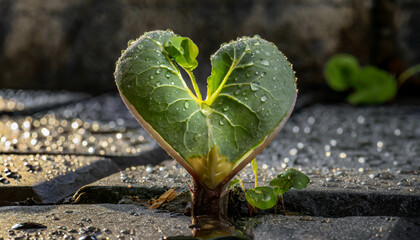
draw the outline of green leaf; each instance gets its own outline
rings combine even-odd
[[[343,91],[349,89],[352,85],[352,83],[357,76],[360,69],[359,64],[356,58],[350,55],[346,54],[341,54],[333,57],[327,62],[324,72],[325,77],[329,86],[334,90],[339,91]]]
[[[268,187],[258,187],[256,188],[247,190],[245,195],[247,200],[249,204],[260,209],[267,209],[271,208],[276,204],[277,200],[277,196],[274,192],[272,188]]]
[[[229,188],[236,186],[239,186],[240,185],[239,180],[237,177],[236,179],[232,180],[229,184]]]
[[[288,169],[288,170],[283,173],[279,175],[270,182],[270,186],[271,186],[275,187],[274,192],[279,195],[283,195],[293,187],[294,188],[300,190],[306,187],[310,180],[305,174],[295,169],[291,168]]]
[[[379,69],[375,67],[368,66],[364,68],[359,72],[352,85],[355,90],[355,92],[349,95],[347,99],[350,103],[355,104],[378,104],[387,102],[394,98],[397,92],[397,83],[395,79],[392,75],[385,71]]]
[[[167,152],[179,162],[193,176],[198,176],[208,187],[213,188],[220,184],[226,183],[264,148],[281,129],[292,110],[296,96],[295,76],[290,64],[285,57],[273,44],[258,37],[244,37],[223,46],[211,57],[212,67],[212,74],[208,80],[210,93],[205,101],[200,101],[187,86],[179,70],[176,57],[185,54],[185,40],[173,41],[180,38],[170,31],[153,31],[145,34],[131,44],[118,60],[115,73],[115,79],[123,100],[136,118]],[[176,54],[182,52],[179,46],[183,46],[184,54]]]
[[[192,40],[186,37],[181,37],[175,36],[166,41],[164,45],[164,49],[170,57],[175,59],[178,64],[185,69],[191,71],[197,67],[198,63],[196,59],[195,59],[198,55],[198,47],[194,44]]]

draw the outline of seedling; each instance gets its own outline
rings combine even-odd
[[[198,47],[188,38],[179,36],[168,30],[148,32],[134,41],[130,41],[129,45],[117,62],[115,74],[116,83],[123,100],[131,112],[141,124],[172,157],[190,173],[193,182],[192,193],[192,208],[193,224],[198,224],[201,216],[223,222],[227,212],[226,189],[231,179],[244,167],[261,152],[281,129],[291,114],[297,95],[294,72],[286,58],[275,45],[257,36],[251,37],[244,37],[223,45],[211,58],[212,72],[208,80],[207,97],[203,100],[192,71],[197,67]],[[180,67],[188,74],[194,90],[189,89],[181,73]]]
[[[328,84],[333,90],[342,91],[353,89],[353,92],[347,97],[347,101],[353,104],[380,104],[390,101],[395,98],[399,86],[405,82],[409,78],[420,71],[420,64],[406,70],[396,80],[394,76],[387,72],[378,68],[372,66],[368,66],[361,68],[356,58],[347,54],[341,54],[333,57],[327,62],[324,73],[326,79]]]
[[[276,213],[277,209],[278,197],[281,197],[284,214],[286,214],[283,195],[293,187],[294,188],[300,190],[306,188],[306,187],[310,180],[305,174],[293,168],[290,168],[272,180],[269,185],[273,187],[265,186],[261,187],[255,186],[255,188],[247,190],[245,195],[248,203],[254,207],[261,209],[269,209],[276,206]]]

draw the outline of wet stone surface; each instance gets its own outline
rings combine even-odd
[[[69,92],[64,91],[58,92],[47,91],[37,90],[18,90],[7,89],[3,90],[0,90],[0,114],[22,113],[32,113],[37,111],[44,110],[62,105],[67,104],[78,101],[88,98],[88,94]]]
[[[168,158],[130,114],[117,94],[107,94],[101,96],[58,107],[44,103],[35,108],[36,114],[12,113],[2,114],[0,120],[0,205],[31,205],[0,207],[0,238],[18,238],[26,235],[68,239],[92,236],[99,238],[156,239],[162,236],[189,235],[189,209],[190,194],[188,188],[189,174],[172,160],[156,164]],[[258,211],[255,218],[243,220],[256,223],[250,229],[256,239],[276,239],[280,238],[315,239],[343,238],[350,239],[382,238],[393,239],[412,239],[419,230],[420,202],[420,107],[412,105],[396,105],[373,107],[354,107],[347,105],[311,104],[310,98],[303,98],[285,127],[270,145],[258,157],[259,172],[258,181],[260,186],[267,185],[271,179],[288,167],[299,168],[311,178],[311,182],[304,191],[291,190],[285,194],[285,203],[288,216],[273,215],[274,210]],[[248,217],[248,211],[243,192],[237,187],[231,190],[229,211],[231,216]],[[178,194],[175,199],[162,205],[158,212],[145,209],[150,204],[149,200],[160,196],[172,187]],[[239,173],[247,188],[253,187],[254,181],[252,170],[249,166]],[[41,203],[63,203],[63,201],[84,204],[45,206],[35,206]],[[26,226],[42,226],[33,231],[22,231],[17,223]]]
[[[114,162],[106,158],[93,156],[89,157],[85,156],[67,155],[47,155],[43,154],[27,155],[8,155],[4,154],[0,156],[0,179],[4,179],[0,183],[0,205],[24,204],[51,203],[56,203],[71,195],[81,187],[94,181],[107,176],[117,171],[118,167]]]
[[[420,170],[420,106],[399,105],[366,107],[355,107],[347,105],[317,105],[300,109],[294,112],[282,131],[273,141],[257,158],[261,166],[301,167],[316,168],[327,167],[365,169],[371,168],[386,169]]]
[[[286,217],[277,215],[266,215],[258,218],[259,225],[252,231],[256,240],[292,239],[381,239],[415,239],[420,232],[420,228],[409,220],[403,218],[378,216],[372,217],[355,217],[333,218],[290,216]]]
[[[420,215],[420,176],[418,172],[410,172],[379,170],[367,170],[363,172],[353,169],[302,169],[312,180],[306,189],[300,191],[292,190],[285,194],[285,202],[288,211],[315,216],[331,216],[335,217],[348,216],[380,215],[399,216],[415,216]],[[103,202],[116,203],[133,203],[137,203],[141,205],[147,205],[147,201],[163,193],[170,188],[175,189],[179,194],[174,201],[164,204],[161,208],[181,213],[187,213],[189,206],[189,192],[187,187],[188,175],[185,170],[172,162],[164,161],[165,165],[132,167],[88,185],[77,192],[72,200],[77,203],[99,203]],[[238,188],[232,191],[230,203],[233,207],[232,214],[243,216],[249,216],[243,192]],[[272,167],[264,170],[260,170],[258,178],[260,187],[266,185],[277,175],[281,173],[284,169]],[[246,188],[252,188],[254,184],[254,176],[251,169],[248,165],[240,174]],[[266,213],[275,211],[272,209],[264,212]]]
[[[143,148],[150,149],[157,144],[153,141],[145,141],[145,133],[137,129],[126,129],[123,127],[118,127],[111,123],[101,124],[95,121],[91,122],[81,120],[77,118],[69,119],[57,117],[54,113],[31,117],[11,117],[3,116],[0,120],[0,152],[43,153],[53,153],[103,155],[139,155]]]
[[[30,237],[30,239],[82,239],[81,237],[91,236],[97,238],[83,238],[86,239],[100,239],[104,238],[115,239],[158,239],[163,236],[188,235],[192,233],[188,227],[190,223],[189,217],[181,216],[173,216],[169,213],[165,213],[154,210],[149,210],[139,206],[127,205],[97,204],[99,205],[68,205],[46,206],[34,206],[4,207],[0,208],[0,238],[23,239]],[[34,223],[43,225],[47,228],[41,229],[14,230],[13,226],[25,223]]]
[[[140,125],[128,110],[118,93],[106,94],[81,102],[76,103],[76,104],[55,109],[49,113],[55,113],[55,116],[70,119],[80,119],[87,122],[107,123],[109,128],[120,129],[130,128],[139,129],[145,132]],[[145,137],[152,139],[147,133]]]

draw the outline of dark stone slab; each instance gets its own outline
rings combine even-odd
[[[272,167],[279,166],[283,167],[336,168],[375,169],[420,170],[420,111],[420,107],[416,105],[397,105],[356,107],[344,104],[318,104],[302,108],[294,112],[284,128],[268,147],[257,157],[261,166]]]
[[[110,127],[124,129],[140,129],[141,126],[128,110],[121,98],[117,92],[113,93],[105,94],[83,101],[81,101],[73,105],[69,105],[48,111],[43,113],[48,113],[53,114],[57,117],[61,117],[67,119],[80,119],[86,122],[92,123],[94,122],[102,124],[108,124]],[[151,138],[148,134],[145,138]]]
[[[80,239],[84,236],[94,236],[98,239],[158,239],[164,236],[187,235],[191,234],[189,227],[190,219],[187,217],[149,210],[139,206],[131,205],[121,205],[102,204],[98,205],[70,205],[38,206],[0,207],[0,238],[4,238],[19,239],[19,237],[27,238],[62,239]],[[28,222],[43,224],[47,229],[39,230],[26,231],[20,230],[12,230],[13,225]]]
[[[107,176],[119,170],[118,166],[109,159],[101,157],[92,157],[69,155],[53,155],[38,154],[34,155],[0,155],[0,175],[3,180],[0,184],[0,205],[24,204],[51,203],[56,203],[73,194],[76,190],[85,185]]]
[[[0,115],[6,114],[9,115],[18,115],[31,114],[36,112],[43,111],[64,105],[74,103],[88,98],[89,94],[63,91],[32,90],[24,90],[2,89],[0,92]]]
[[[158,239],[163,236],[191,236],[189,228],[190,218],[163,212],[158,212],[134,205],[97,204],[99,205],[62,205],[52,206],[0,207],[0,236],[6,238],[33,237],[44,238],[78,238],[84,236],[94,236],[99,239],[106,238]],[[395,217],[361,217],[329,218],[302,216],[294,216],[268,215],[248,220],[258,225],[250,228],[255,240],[262,239],[268,240],[273,239],[415,239],[420,230],[415,219],[407,219]],[[21,230],[12,230],[14,225],[27,222],[36,223],[47,227],[43,229]]]
[[[420,232],[419,221],[413,223],[411,219],[407,219],[395,217],[374,216],[372,217],[356,217],[330,218],[299,216],[292,216],[266,215],[258,218],[259,224],[253,231],[255,240],[294,239],[384,239],[416,239]]]
[[[4,117],[0,118],[0,125],[2,133],[0,140],[0,152],[4,153],[23,154],[72,154],[92,156],[97,155],[110,157],[118,164],[123,167],[134,164],[157,163],[162,160],[167,156],[157,145],[145,131],[140,128],[132,129],[117,125],[114,121],[104,123],[96,121],[85,121],[78,118],[68,119],[56,116],[54,112],[34,116],[22,117]]]
[[[361,172],[353,169],[333,169],[329,171],[325,169],[311,170],[306,169],[306,173],[310,176],[311,182],[305,190],[298,191],[292,190],[285,194],[285,203],[287,211],[308,214],[314,216],[340,217],[345,216],[370,216],[375,215],[398,216],[420,216],[420,178],[418,172],[394,172],[379,170],[372,170]],[[148,200],[163,193],[171,187],[179,193],[177,202],[165,204],[162,209],[169,209],[182,213],[187,212],[189,197],[187,183],[189,179],[185,170],[170,164],[166,166],[140,166],[120,172],[83,187],[73,197],[74,203],[110,203],[127,202],[123,199],[129,196],[144,200],[138,203],[143,204]],[[230,200],[232,214],[236,215],[247,216],[248,212],[243,192],[238,188],[233,191]],[[275,175],[281,173],[281,168],[274,169],[260,170],[259,179],[259,186],[267,185]],[[254,186],[252,169],[247,166],[240,175],[247,189]],[[272,209],[264,213],[275,211]]]

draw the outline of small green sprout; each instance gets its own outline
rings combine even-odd
[[[278,205],[277,204],[278,200],[278,196],[280,196],[282,200],[283,209],[285,216],[286,214],[283,195],[293,187],[294,188],[300,190],[306,188],[306,187],[310,180],[305,174],[293,168],[289,168],[283,173],[279,175],[270,182],[270,187],[266,186],[262,187],[256,187],[252,189],[248,189],[245,195],[248,202],[251,206],[262,209],[268,209]],[[277,213],[277,206],[276,208]]]

